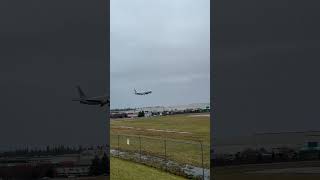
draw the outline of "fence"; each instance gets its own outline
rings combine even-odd
[[[111,155],[117,157],[137,162],[158,168],[180,175],[187,175],[204,179],[209,176],[210,158],[210,146],[201,142],[184,141],[176,140],[165,138],[154,138],[142,136],[126,135],[111,135],[110,139],[111,147]]]

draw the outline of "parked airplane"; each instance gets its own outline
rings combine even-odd
[[[135,88],[134,91],[135,95],[145,95],[153,93],[152,92],[152,91],[138,92],[137,92]]]
[[[100,105],[101,107],[105,105],[110,103],[109,98],[108,100],[107,96],[91,97],[87,97],[84,93],[80,87],[81,86],[77,86],[77,88],[80,98],[76,99],[73,99],[73,101],[78,101],[82,104],[93,105]]]

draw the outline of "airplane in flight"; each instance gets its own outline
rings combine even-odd
[[[145,95],[153,93],[152,92],[152,91],[138,92],[137,92],[135,88],[134,91],[135,95]]]
[[[106,96],[91,97],[87,97],[80,87],[80,86],[75,87],[77,88],[80,98],[71,99],[74,101],[78,101],[82,104],[93,105],[100,105],[100,107],[102,107],[106,105],[106,104],[110,104],[109,98]]]

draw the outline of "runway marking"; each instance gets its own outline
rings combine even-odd
[[[199,114],[197,115],[190,115],[187,117],[210,117],[210,114]]]
[[[138,128],[127,126],[115,126],[112,128],[117,128],[128,129],[132,129],[142,131],[144,130],[149,131],[164,132],[168,133],[172,133],[187,134],[192,134],[191,132],[179,131],[174,130],[170,130],[154,129],[146,129]]]

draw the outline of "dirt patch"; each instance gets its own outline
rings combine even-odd
[[[171,133],[186,134],[192,134],[191,132],[179,131],[167,129],[166,130],[160,129],[148,129],[138,128],[126,126],[114,126],[111,128],[118,129],[132,129],[138,131],[145,131],[160,132]]]
[[[196,115],[190,115],[187,117],[210,117],[210,114],[198,114]]]

